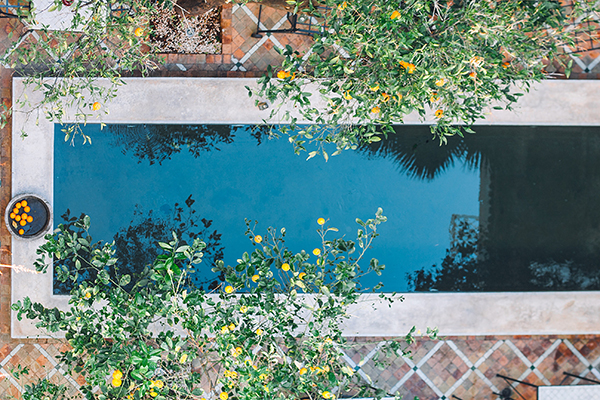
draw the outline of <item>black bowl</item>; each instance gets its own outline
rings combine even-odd
[[[32,239],[40,237],[48,230],[51,220],[51,212],[48,204],[44,200],[34,195],[28,194],[24,194],[15,197],[10,201],[5,214],[5,221],[9,230],[14,236],[25,239]]]

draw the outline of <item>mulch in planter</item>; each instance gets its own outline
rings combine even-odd
[[[163,8],[150,22],[152,26],[152,33],[150,36],[150,40],[158,53],[197,54],[220,54],[222,48],[220,18],[221,9],[219,8],[212,10],[201,16],[183,18],[172,9]]]

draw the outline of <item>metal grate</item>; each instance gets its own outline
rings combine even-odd
[[[315,15],[287,13],[287,20],[290,25],[290,28],[274,29],[261,29],[262,4],[261,6],[260,4],[256,31],[251,36],[255,38],[261,38],[263,33],[271,34],[272,33],[292,33],[310,36],[317,35],[322,35],[326,33],[327,27],[325,17],[326,13],[332,9],[330,7],[318,6],[317,5]]]

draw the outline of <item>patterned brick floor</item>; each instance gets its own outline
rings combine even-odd
[[[411,355],[382,354],[381,346],[386,339],[370,338],[358,338],[350,340],[348,348],[344,349],[347,362],[365,381],[392,393],[398,393],[406,399],[413,399],[416,395],[420,400],[471,399],[496,399],[496,394],[508,387],[519,392],[526,399],[536,399],[535,388],[523,384],[507,381],[496,375],[499,374],[536,385],[572,385],[590,382],[564,375],[564,372],[595,380],[600,379],[600,336],[532,337],[450,337],[438,340],[421,339],[409,347]],[[57,361],[58,355],[68,347],[59,341],[9,341],[4,335],[0,347],[0,399],[8,399],[10,395],[17,397],[30,378],[48,378],[52,383],[66,383],[72,395],[77,395],[82,378],[68,376]],[[14,371],[19,366],[28,366],[31,373],[24,379],[16,379]]]
[[[455,398],[460,399],[496,399],[494,394],[507,387],[508,383],[495,375],[501,374],[538,385],[561,384],[580,384],[586,381],[571,378],[565,379],[564,372],[600,380],[600,336],[580,336],[512,337],[451,337],[436,341],[422,339],[410,346],[411,357],[383,354],[380,349],[383,339],[371,338],[355,338],[345,351],[347,363],[364,379],[390,392],[399,392],[406,400],[417,396],[422,400]],[[312,39],[306,36],[278,33],[257,38],[250,37],[256,29],[258,6],[250,4],[245,6],[228,5],[222,10],[223,50],[222,55],[165,55],[165,62],[155,75],[162,76],[258,76],[270,65],[277,65],[281,57],[275,50],[288,44],[301,51],[309,47]],[[57,362],[57,356],[66,346],[59,341],[45,340],[14,340],[10,338],[10,286],[11,270],[0,267],[0,399],[20,398],[20,392],[28,380],[15,378],[14,369],[19,365],[29,367],[33,377],[46,377],[53,382],[69,384],[72,395],[77,395],[81,377],[69,377]],[[11,134],[9,125],[0,130],[0,209],[4,209],[10,198],[11,172]],[[572,79],[600,79],[600,52],[589,52],[576,59]],[[263,29],[286,27],[285,12],[264,7],[262,17]],[[19,33],[23,27],[15,20],[2,19],[0,23],[0,50],[4,49],[13,41],[7,35],[12,29]],[[0,69],[0,96],[3,103],[10,104],[12,70]],[[10,264],[10,237],[4,224],[0,224],[0,262]],[[535,389],[521,384],[512,384],[527,399],[535,399]]]

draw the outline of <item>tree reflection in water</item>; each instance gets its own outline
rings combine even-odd
[[[160,217],[153,210],[145,211],[139,204],[135,210],[129,226],[123,228],[114,236],[118,273],[121,276],[128,273],[131,277],[131,283],[125,287],[130,290],[140,279],[147,279],[148,267],[152,264],[161,251],[157,244],[159,242],[168,242],[173,240],[172,231],[181,240],[180,245],[193,242],[196,237],[202,240],[208,245],[203,252],[204,256],[201,264],[195,267],[204,273],[191,274],[190,281],[186,284],[205,289],[213,289],[224,280],[224,276],[215,274],[210,271],[215,265],[215,261],[222,259],[224,248],[221,244],[221,234],[216,230],[212,229],[212,220],[198,217],[193,207],[194,201],[190,195],[183,204],[175,203],[170,216]],[[69,210],[61,216],[65,224],[80,237],[85,237],[84,232],[73,224],[80,218],[72,217]],[[73,288],[73,282],[61,282],[54,278],[54,294],[67,294]],[[92,268],[81,274],[78,283],[83,281],[96,279],[96,274]],[[55,270],[62,265],[70,269],[75,268],[71,260],[61,260],[55,259],[54,264]],[[115,279],[115,270],[109,270],[112,279]]]
[[[112,145],[116,147],[121,147],[123,154],[131,154],[138,159],[138,163],[147,160],[151,166],[156,163],[160,165],[166,160],[170,160],[172,156],[186,150],[195,157],[207,152],[220,150],[220,146],[233,143],[237,131],[248,127],[237,125],[158,125],[146,124],[136,125],[114,124],[106,127],[115,139]],[[268,126],[258,126],[251,129],[251,134],[259,145],[269,131]]]
[[[596,199],[600,198],[600,129],[587,127],[477,127],[477,134],[462,138],[452,138],[446,147],[428,140],[427,127],[397,127],[397,134],[385,140],[360,148],[367,156],[381,156],[395,161],[401,173],[417,179],[432,180],[459,162],[467,168],[479,168],[481,177],[479,226],[475,227],[465,223],[454,233],[453,242],[439,266],[423,267],[407,275],[409,286],[415,291],[523,291],[546,290],[600,290],[600,211]]]

